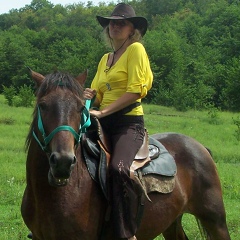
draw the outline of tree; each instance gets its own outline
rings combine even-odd
[[[146,99],[149,102],[175,107],[182,110],[193,108],[201,109],[207,104],[218,108],[235,110],[239,109],[238,86],[240,42],[240,9],[237,0],[205,0],[201,1],[191,0],[132,0],[127,2],[133,6],[136,11],[137,15],[145,16],[149,21],[149,27],[143,42],[149,56],[154,76],[153,86]],[[81,3],[64,6],[59,4],[55,5],[45,0],[33,0],[30,5],[26,5],[24,8],[11,10],[8,14],[0,15],[0,86],[4,85],[8,87],[12,85],[18,89],[24,84],[32,84],[25,66],[28,66],[44,75],[57,69],[76,75],[85,69],[89,69],[88,86],[93,78],[100,58],[105,52],[109,51],[102,40],[102,29],[96,21],[95,15],[107,16],[111,13],[115,4],[111,3],[107,4],[101,3],[97,6],[93,5],[91,1],[87,3]]]
[[[7,87],[11,85],[18,86],[28,83],[27,76],[25,71],[26,67],[25,66],[29,58],[31,58],[31,46],[28,42],[23,35],[18,35],[17,39],[13,30],[18,28],[15,25],[12,29],[13,32],[7,32],[2,36],[0,42],[4,51],[0,51],[1,56],[0,61],[0,77],[1,83]]]

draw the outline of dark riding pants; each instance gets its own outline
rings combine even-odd
[[[116,117],[112,115],[108,117],[100,119],[104,130],[108,133],[111,140],[112,150],[112,156],[110,164],[110,187],[112,210],[112,218],[114,225],[114,232],[118,238],[128,238],[134,236],[137,230],[137,213],[139,197],[135,189],[135,183],[130,178],[130,167],[137,153],[143,142],[144,134],[144,125],[143,116],[130,116],[124,115]]]

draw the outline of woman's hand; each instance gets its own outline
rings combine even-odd
[[[103,111],[101,111],[90,109],[90,111],[89,111],[91,116],[93,116],[99,119],[105,116],[103,114],[102,112]]]
[[[96,91],[95,89],[87,88],[86,88],[83,93],[84,100],[85,99],[89,99],[90,100],[95,97],[97,92]]]

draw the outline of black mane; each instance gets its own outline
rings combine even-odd
[[[37,91],[37,95],[36,93],[38,99],[47,94],[58,87],[61,87],[66,88],[71,91],[76,95],[82,98],[83,92],[83,87],[70,75],[66,73],[59,72],[55,72],[50,74],[49,74],[45,77],[44,81],[41,85]]]

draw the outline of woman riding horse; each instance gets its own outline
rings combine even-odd
[[[110,202],[112,206],[112,216],[115,233],[118,238],[131,240],[136,239],[135,235],[137,230],[136,210],[138,206],[138,194],[135,189],[133,180],[130,177],[130,168],[135,156],[142,145],[145,134],[143,114],[143,108],[141,105],[141,99],[145,97],[152,84],[153,77],[148,57],[143,46],[139,41],[145,33],[147,29],[147,20],[142,17],[137,17],[133,8],[129,5],[124,3],[119,3],[114,9],[110,17],[105,17],[97,16],[97,20],[104,29],[107,38],[113,48],[113,52],[105,54],[99,63],[97,72],[91,85],[91,89],[87,88],[84,93],[85,99],[91,99],[95,97],[94,106],[99,108],[99,111],[94,110],[90,110],[90,114],[100,119],[101,124],[110,137],[112,157],[111,156],[109,177],[110,183]]]

